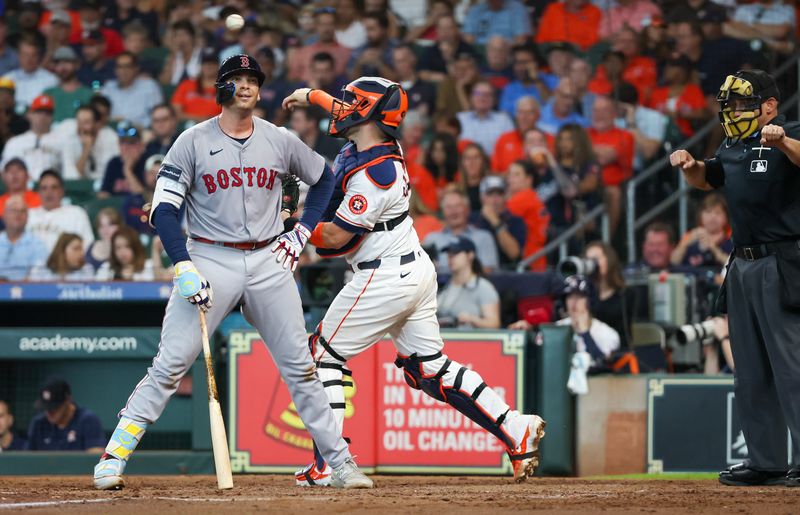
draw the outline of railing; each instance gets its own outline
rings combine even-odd
[[[679,201],[679,234],[685,234],[688,229],[688,196],[689,188],[682,174],[680,174],[678,190],[674,192],[636,219],[636,202],[635,198],[637,186],[669,166],[669,160],[659,160],[648,167],[629,181],[626,186],[626,221],[627,261],[632,264],[636,262],[637,254],[635,235],[637,231],[675,203]],[[718,121],[712,120],[674,150],[690,148],[698,143],[717,125]],[[800,59],[800,54],[793,56],[778,67],[772,75],[777,79],[787,73]],[[781,102],[779,112],[784,112],[791,104],[796,102],[798,113],[800,113],[800,92],[795,92],[790,98]],[[800,66],[797,67],[798,83],[800,85]]]

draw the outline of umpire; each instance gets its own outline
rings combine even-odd
[[[732,234],[735,248],[720,296],[721,306],[728,309],[731,341],[736,369],[735,393],[739,415],[748,449],[749,459],[720,473],[719,480],[724,484],[738,486],[783,484],[800,487],[800,325],[800,140],[800,122],[788,122],[778,111],[780,93],[773,78],[762,70],[748,70],[727,77],[717,96],[720,106],[719,117],[727,138],[712,159],[697,161],[685,150],[675,151],[670,157],[670,165],[681,167],[688,184],[703,190],[721,189],[731,207]],[[792,439],[792,467],[787,474],[785,428],[788,424]]]

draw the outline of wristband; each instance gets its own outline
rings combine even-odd
[[[494,232],[497,233],[506,229],[507,228],[506,224],[502,223],[493,228]]]

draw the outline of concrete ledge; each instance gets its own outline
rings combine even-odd
[[[45,452],[25,451],[23,452],[5,452],[0,455],[0,475],[85,475],[91,477],[94,466],[98,461],[100,455],[77,452]],[[134,454],[126,469],[126,474],[148,475],[191,474],[214,474],[213,456],[211,452],[173,451],[141,451]]]

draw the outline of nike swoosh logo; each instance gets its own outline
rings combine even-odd
[[[222,151],[224,149],[220,149],[216,151],[210,151],[210,155],[213,156],[218,153]]]
[[[400,276],[401,279],[409,275],[412,272],[408,271],[410,272],[406,272],[405,274],[401,273]]]

